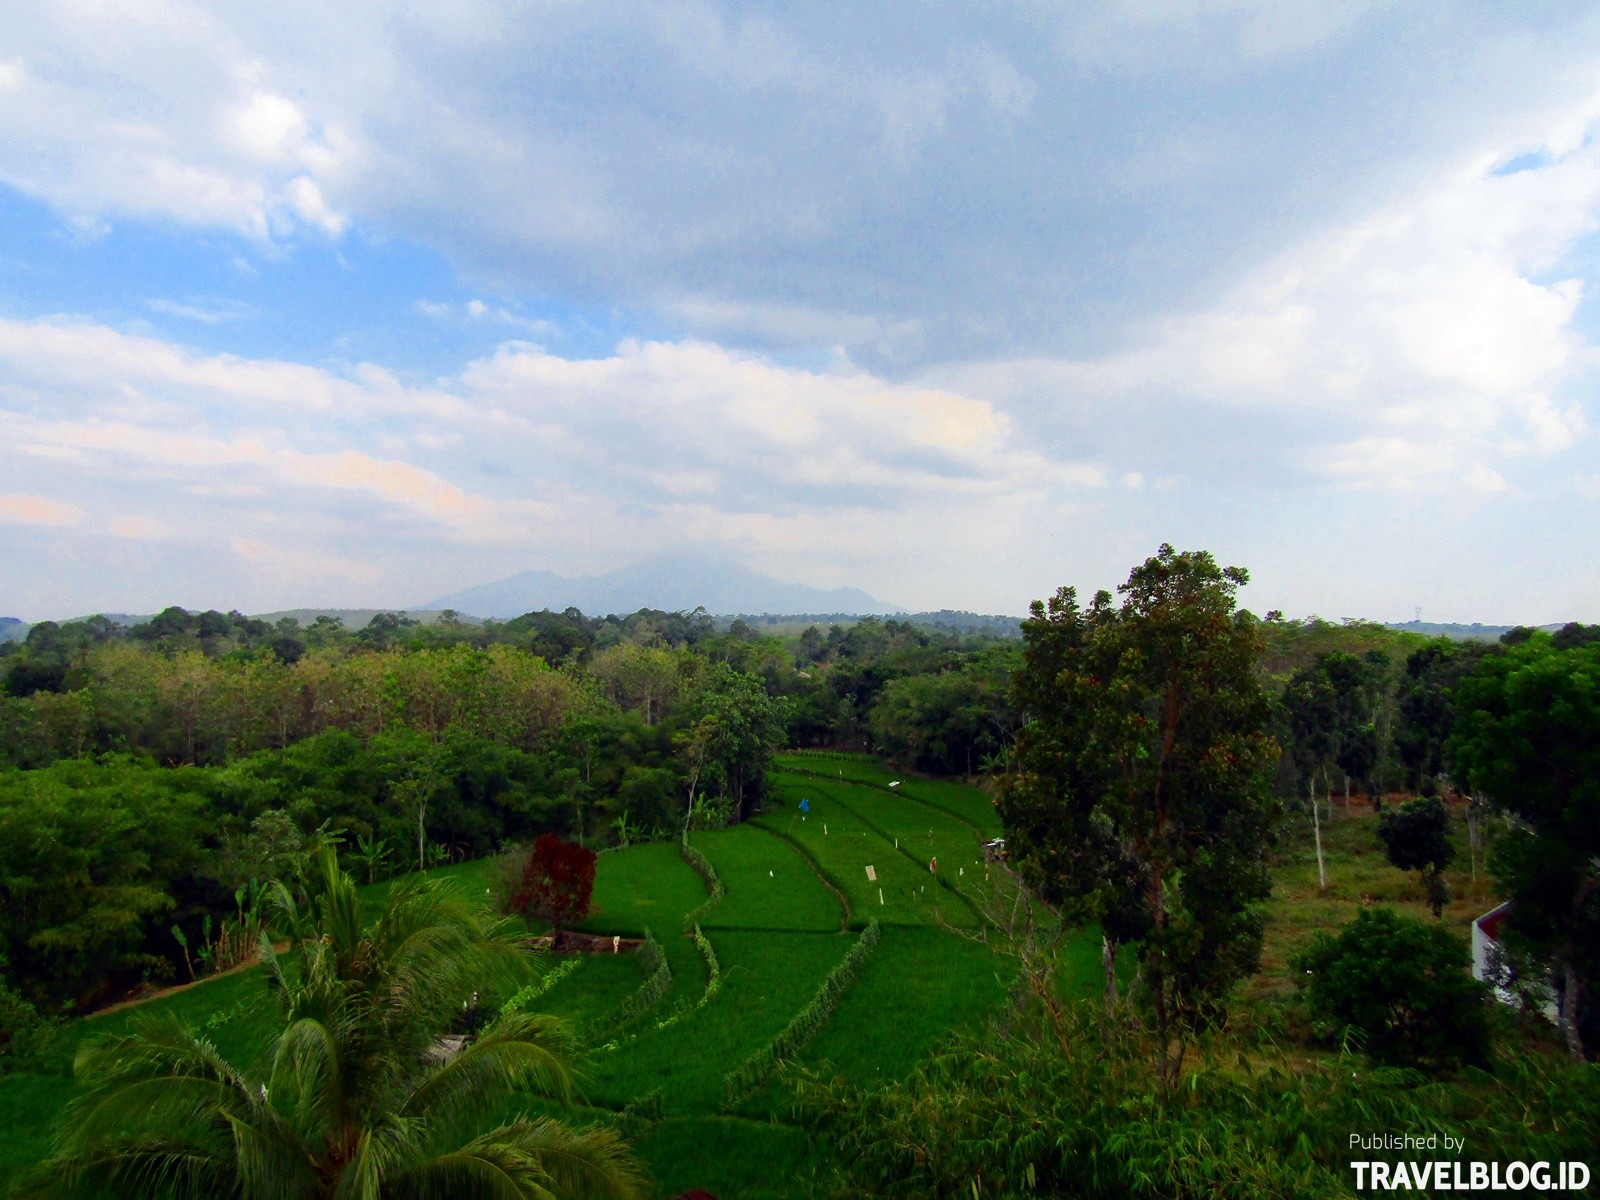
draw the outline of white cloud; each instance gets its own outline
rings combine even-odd
[[[1176,438],[1191,436],[1184,413],[1207,410],[1231,428],[1252,428],[1249,452],[1325,475],[1346,485],[1384,489],[1506,491],[1505,464],[1568,451],[1586,431],[1586,419],[1574,392],[1597,363],[1596,351],[1574,324],[1586,287],[1560,265],[1578,241],[1600,228],[1600,143],[1570,135],[1600,120],[1600,96],[1578,107],[1544,116],[1544,134],[1475,148],[1417,191],[1351,223],[1327,229],[1276,255],[1208,311],[1163,319],[1132,349],[1095,359],[1009,361],[937,372],[929,377],[1013,408],[1032,406],[1032,420],[1049,428],[1051,413],[1088,412],[1082,422],[1112,424],[1114,404],[1157,400]],[[1202,468],[1214,446],[1203,441],[1178,447],[1161,429],[1139,431]],[[1505,160],[1536,150],[1545,165],[1509,174],[1497,169]],[[1037,405],[1041,390],[1057,404]]]
[[[358,450],[313,454],[273,445],[258,437],[201,437],[172,430],[105,421],[34,422],[0,414],[0,425],[21,453],[40,453],[59,461],[121,460],[175,473],[175,477],[188,477],[205,472],[234,473],[240,468],[254,468],[281,487],[340,490],[365,494],[457,530],[465,537],[499,539],[509,534],[508,517],[535,515],[538,505],[515,503],[497,505],[483,496],[472,495],[430,471],[408,463],[378,458]]]
[[[307,137],[308,127],[305,117],[299,107],[283,97],[264,91],[255,93],[228,114],[230,131],[240,148],[249,156],[268,163],[278,163],[290,158]]]
[[[299,409],[338,413],[344,420],[402,411],[439,417],[461,414],[462,401],[438,389],[408,387],[384,369],[363,363],[347,378],[301,364],[228,355],[204,355],[156,338],[126,334],[90,321],[48,317],[33,321],[0,320],[0,356],[15,377],[34,385],[64,388],[70,396],[118,394],[125,397],[145,391],[170,397],[221,398],[231,405],[249,404],[268,412]]]
[[[153,311],[208,325],[215,325],[240,320],[250,316],[252,311],[248,306],[230,301],[187,303],[158,298],[153,298],[146,301],[148,307]]]
[[[248,51],[221,12],[184,0],[153,0],[136,6],[67,2],[16,6],[8,10],[8,39],[25,53],[0,72],[0,181],[49,201],[75,220],[93,222],[129,216],[224,228],[261,239],[306,224],[337,236],[345,221],[324,199],[324,185],[346,169],[355,151],[351,139],[337,126],[316,118],[260,79],[271,71]]]
[[[0,179],[90,223],[133,216],[232,229],[263,238],[305,229],[337,237],[352,224],[438,244],[486,281],[667,311],[701,334],[763,346],[828,341],[881,369],[1117,342],[1129,320],[1191,301],[1271,246],[1293,240],[1515,115],[1572,93],[1600,51],[1600,29],[1580,13],[1523,19],[1489,5],[1455,21],[1398,6],[1312,0],[1094,4],[1080,8],[931,6],[910,24],[866,5],[820,15],[791,5],[729,11],[706,0],[651,5],[460,3],[444,11],[383,1],[333,6],[290,0],[268,12],[163,0],[121,6],[25,0],[7,12],[13,64],[0,120]]]
[[[137,541],[152,541],[166,539],[172,535],[172,528],[161,520],[142,515],[120,515],[112,518],[107,524],[108,530],[115,536]]]
[[[290,513],[307,528],[295,540],[295,554],[372,564],[351,542],[379,545],[386,560],[413,561],[452,545],[564,549],[613,566],[618,551],[711,542],[765,555],[865,556],[872,537],[897,529],[909,543],[927,536],[932,513],[942,530],[997,522],[1025,503],[1050,512],[1103,489],[1109,470],[1096,462],[1051,459],[1020,442],[1008,417],[987,403],[944,390],[885,381],[865,373],[805,371],[708,343],[625,342],[606,358],[567,359],[515,342],[425,390],[408,388],[383,369],[361,363],[342,376],[299,364],[203,356],[155,339],[57,319],[0,324],[0,462],[21,473],[45,462],[89,506],[101,508],[106,487],[149,516],[118,516],[110,531],[120,537],[195,542],[241,522],[274,524]],[[285,539],[238,532],[245,557]],[[375,519],[407,522],[379,539],[362,535]],[[330,565],[328,572],[351,583],[365,577]]]
[[[0,495],[0,520],[23,525],[62,526],[76,525],[83,519],[83,511],[75,505],[28,494]]]

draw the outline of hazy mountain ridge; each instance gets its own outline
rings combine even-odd
[[[806,584],[784,582],[730,561],[692,556],[666,556],[601,574],[569,577],[542,570],[529,571],[430,600],[419,608],[438,609],[448,608],[482,617],[507,619],[532,611],[576,608],[588,615],[628,614],[644,608],[683,612],[701,607],[714,614],[832,613],[842,615],[899,614],[903,607],[886,603],[857,588],[820,589]]]

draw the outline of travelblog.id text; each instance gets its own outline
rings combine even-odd
[[[1585,1162],[1526,1162],[1474,1161],[1453,1157],[1392,1162],[1376,1160],[1350,1161],[1356,1192],[1398,1191],[1437,1192],[1456,1191],[1582,1191],[1591,1182],[1591,1170]],[[1438,1134],[1352,1134],[1349,1138],[1349,1149],[1397,1153],[1441,1152],[1458,1157],[1465,1149],[1464,1139]]]

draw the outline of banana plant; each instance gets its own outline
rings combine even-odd
[[[349,856],[356,862],[366,867],[367,884],[375,882],[376,871],[386,860],[388,849],[387,839],[380,837],[369,837],[362,835],[357,838],[357,852]]]

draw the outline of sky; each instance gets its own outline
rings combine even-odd
[[[35,619],[164,608],[400,607],[529,569],[592,574],[668,552],[706,553],[815,587],[856,586],[899,606],[1018,613],[1059,586],[1112,587],[1164,541],[1250,569],[1247,606],[1299,616],[1501,623],[1600,620],[1600,408],[1600,13],[1593,5],[1272,0],[833,4],[539,2],[199,4],[178,0],[11,0],[0,46],[0,614]]]

